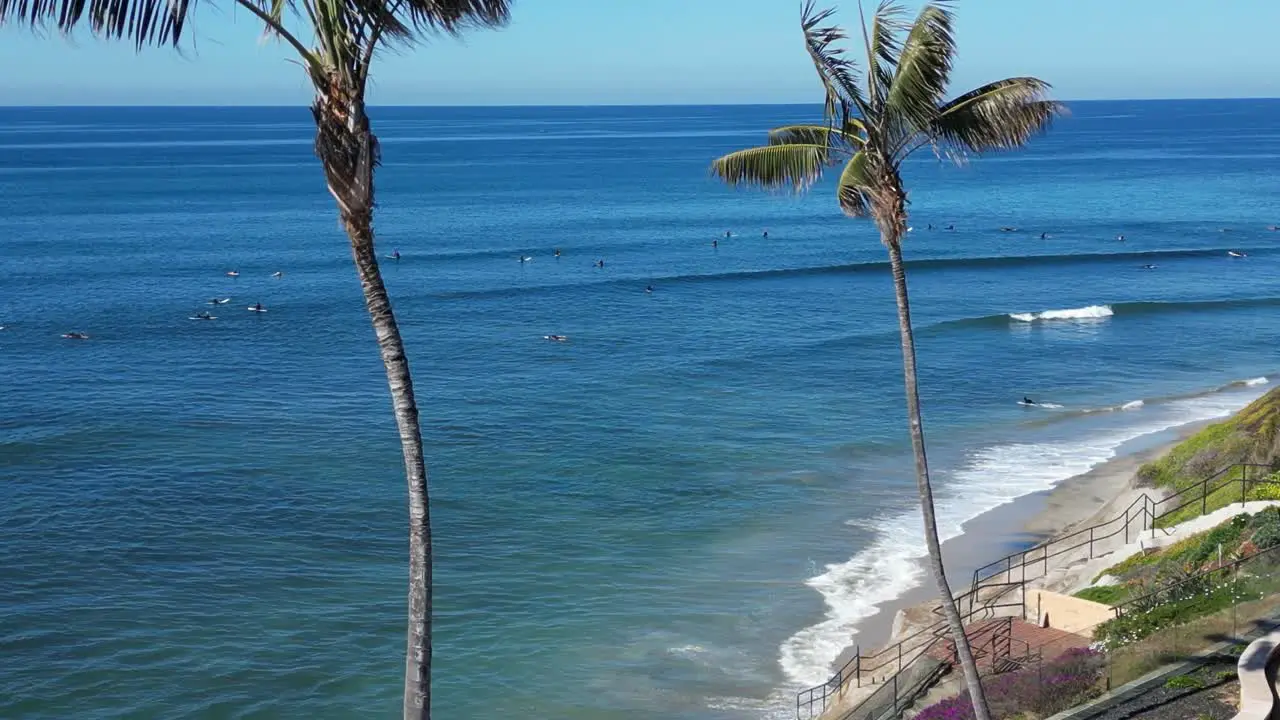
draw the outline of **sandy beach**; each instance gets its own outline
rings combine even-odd
[[[1116,456],[1083,474],[1067,479],[1048,491],[1028,495],[984,513],[965,524],[963,534],[942,544],[953,595],[970,587],[974,570],[1006,555],[1024,550],[1041,542],[1119,515],[1143,492],[1154,494],[1156,490],[1136,486],[1136,471],[1145,463],[1161,456],[1179,442],[1219,419],[1186,424],[1141,437],[1120,447]],[[937,620],[932,610],[937,593],[930,579],[881,609],[858,626],[851,645],[840,656],[836,668],[844,664],[860,646],[865,655],[869,650],[888,645]],[[1059,590],[1078,584],[1083,566],[1076,566],[1071,555],[1052,559],[1045,578],[1029,586]]]

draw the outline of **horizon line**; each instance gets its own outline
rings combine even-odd
[[[749,102],[703,103],[674,102],[670,103],[597,103],[575,104],[545,103],[515,104],[393,104],[369,103],[368,108],[428,108],[451,109],[525,108],[603,108],[607,107],[626,108],[677,107],[795,107],[822,105],[820,102]],[[223,104],[184,103],[162,104],[126,104],[104,103],[76,104],[11,104],[0,101],[0,109],[78,109],[99,108],[118,109],[129,108],[144,109],[199,108],[219,109],[244,108],[285,109],[308,108],[310,104],[275,104],[257,103]],[[1064,103],[1168,102],[1183,101],[1245,101],[1280,100],[1280,97],[1257,96],[1239,97],[1173,97],[1151,98],[1073,99],[1059,99]]]

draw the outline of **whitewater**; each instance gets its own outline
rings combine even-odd
[[[1025,495],[1046,491],[1115,457],[1118,449],[1129,441],[1183,425],[1229,416],[1261,395],[1269,380],[1263,376],[1231,384],[1249,391],[1222,388],[1197,397],[1165,401],[1149,407],[1143,399],[1126,403],[1118,409],[1145,412],[1124,426],[1065,442],[997,445],[973,450],[960,467],[943,480],[945,489],[935,494],[940,536],[944,542],[962,534],[964,523]],[[883,606],[928,581],[921,559],[926,555],[918,510],[875,518],[876,541],[844,562],[827,565],[824,572],[809,579],[806,584],[822,595],[827,614],[821,622],[801,630],[781,644],[779,662],[789,681],[798,687],[816,686],[829,681],[837,657],[857,639],[860,622],[877,614]],[[935,473],[935,487],[941,474]]]

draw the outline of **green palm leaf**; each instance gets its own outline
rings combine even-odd
[[[857,66],[845,56],[845,50],[835,45],[847,36],[839,27],[821,25],[834,14],[834,8],[816,12],[814,0],[806,0],[802,13],[802,26],[807,50],[824,89],[824,117],[830,122],[841,123],[851,115],[851,110],[855,109],[865,117],[867,106],[857,83]]]
[[[93,34],[109,39],[128,38],[139,48],[149,45],[178,44],[190,13],[195,8],[192,0],[78,0],[0,0],[0,26],[16,23],[39,28],[53,27],[67,34],[86,21]]]
[[[868,217],[872,205],[873,181],[870,171],[868,153],[859,151],[846,164],[837,183],[837,196],[842,212],[852,217]]]
[[[712,162],[711,171],[723,181],[734,186],[745,184],[771,189],[790,189],[797,192],[805,190],[820,178],[824,169],[831,161],[832,150],[826,144],[785,144],[759,147],[742,150],[725,155]]]
[[[905,15],[903,8],[893,0],[882,0],[872,17],[870,31],[863,22],[863,34],[867,57],[868,69],[866,81],[872,108],[877,109],[883,107],[891,86],[901,51],[900,35],[908,28],[901,18]],[[861,1],[859,7],[861,15]]]
[[[1066,108],[1059,103],[1047,99],[1050,84],[1031,77],[1017,77],[994,82],[967,93],[942,106],[932,126],[932,135],[938,140],[963,152],[983,153],[987,151],[1020,147],[1032,136],[1048,128],[1056,117],[1066,113]]]
[[[953,30],[953,16],[949,6],[942,1],[924,6],[912,26],[903,45],[886,103],[886,110],[902,125],[914,133],[928,129],[939,112],[938,107],[946,93],[956,48]]]
[[[770,131],[768,138],[769,145],[822,145],[838,150],[861,146],[863,139],[859,132],[863,126],[855,119],[851,119],[850,125],[853,130],[848,131],[822,125],[795,125],[776,128]]]

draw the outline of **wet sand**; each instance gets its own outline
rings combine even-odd
[[[970,587],[976,569],[1009,554],[1019,552],[1046,540],[1118,515],[1143,491],[1136,484],[1136,472],[1141,465],[1162,455],[1185,438],[1219,419],[1180,426],[1138,438],[1120,447],[1115,457],[1085,473],[1065,480],[1050,490],[1024,496],[985,513],[964,524],[964,534],[943,543],[943,552],[953,595]],[[907,633],[921,618],[930,623],[937,617],[930,611],[937,593],[930,576],[926,576],[925,583],[892,602],[881,606],[879,612],[860,623],[849,647],[841,655],[835,667],[843,665],[859,646],[865,650],[878,648]]]

